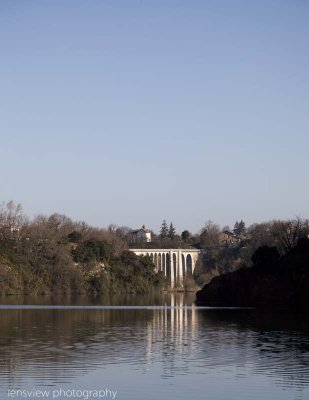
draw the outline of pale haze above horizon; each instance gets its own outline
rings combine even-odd
[[[102,228],[112,224],[137,228],[143,225],[157,232],[163,219],[174,224],[179,234],[184,228],[196,233],[208,220],[232,227],[236,220],[242,219],[248,224],[281,218],[309,217],[309,190],[308,181],[309,159],[309,51],[309,2],[301,0],[222,1],[110,0],[49,0],[16,1],[2,0],[0,4],[0,98],[1,144],[0,148],[1,190],[0,200],[21,203],[27,216],[57,212]]]

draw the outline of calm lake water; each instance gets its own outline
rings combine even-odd
[[[309,321],[307,316],[288,312],[262,313],[253,310],[221,309],[199,309],[191,306],[194,299],[193,295],[133,297],[106,299],[47,299],[3,298],[0,313],[0,399],[19,398],[98,399],[99,394],[103,399],[135,400],[159,399],[264,400],[268,399],[293,400],[309,399]],[[149,306],[137,308],[89,308],[90,305],[104,306]],[[61,305],[74,305],[78,308],[47,308],[50,303]],[[18,308],[19,305],[32,304],[34,308]],[[39,389],[46,392],[34,392]]]

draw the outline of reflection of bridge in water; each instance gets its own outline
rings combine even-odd
[[[175,296],[171,295],[170,302],[164,304],[168,307],[160,309],[153,310],[153,318],[147,322],[147,335],[146,358],[148,362],[157,359],[159,353],[164,353],[164,371],[163,375],[171,374],[176,372],[175,362],[184,352],[187,356],[192,354],[196,349],[199,326],[199,315],[200,311],[193,306],[186,307],[183,296]],[[169,354],[165,353],[167,348],[174,350]]]
[[[192,275],[194,271],[198,257],[201,251],[197,249],[129,249],[137,255],[147,255],[151,257],[155,265],[156,271],[162,271],[170,283],[170,286],[173,288],[178,285],[182,286],[184,278]]]

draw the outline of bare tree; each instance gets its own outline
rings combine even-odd
[[[204,248],[210,248],[217,247],[219,243],[219,235],[221,231],[220,226],[214,223],[210,220],[205,223],[205,224],[200,233],[200,241],[202,244]]]
[[[21,204],[16,204],[12,200],[5,203],[3,202],[0,206],[0,235],[1,239],[7,239],[18,238],[20,230],[22,226],[25,222],[26,218],[23,213],[23,210]]]
[[[3,202],[0,207],[0,225],[5,226],[20,226],[23,222],[24,218],[23,211],[21,204],[15,204],[12,200],[6,203]]]
[[[297,245],[298,240],[304,237],[308,237],[309,231],[309,220],[303,220],[298,216],[295,220],[281,221],[274,221],[271,229],[273,237],[277,239],[280,244],[283,248],[285,252],[287,252]]]

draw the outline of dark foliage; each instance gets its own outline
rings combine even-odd
[[[265,246],[267,245],[259,247],[252,256],[252,261],[254,265],[267,265],[272,264],[277,261],[280,257],[280,255],[276,247],[272,246]]]
[[[75,231],[71,232],[68,236],[68,240],[72,243],[80,243],[82,239],[82,235],[81,233],[77,231]]]
[[[111,250],[105,241],[99,240],[93,238],[82,243],[77,246],[73,251],[73,257],[75,262],[86,263],[96,262],[100,261],[101,262],[110,260],[111,254]]]

